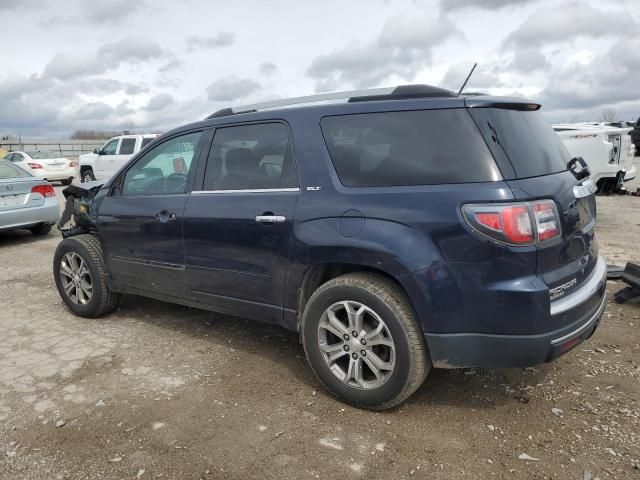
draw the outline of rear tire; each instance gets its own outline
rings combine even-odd
[[[54,255],[53,269],[56,286],[61,297],[69,309],[76,315],[91,318],[99,317],[114,310],[120,302],[121,295],[110,291],[107,282],[107,275],[103,258],[102,250],[99,240],[95,235],[85,234],[65,239],[58,246]]]
[[[431,367],[431,362],[424,336],[405,294],[397,284],[382,275],[364,272],[339,276],[319,287],[310,298],[304,310],[301,329],[304,348],[310,366],[323,385],[341,400],[355,406],[375,410],[389,409],[403,402],[421,386]]]
[[[93,172],[91,168],[87,168],[82,171],[81,176],[81,182],[84,183],[88,182],[95,181],[95,177]]]
[[[32,227],[29,229],[34,235],[39,236],[44,236],[50,233],[52,226],[53,225],[42,223],[36,226]]]

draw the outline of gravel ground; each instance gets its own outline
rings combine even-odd
[[[374,413],[345,406],[326,393],[312,375],[296,335],[276,327],[135,297],[126,297],[118,311],[100,320],[77,319],[66,310],[57,294],[51,274],[52,253],[60,239],[56,232],[40,239],[20,231],[0,235],[0,479],[141,479],[388,478],[468,479],[485,478],[532,479],[640,479],[640,304],[609,305],[603,321],[593,338],[554,363],[527,369],[432,371],[424,386],[403,406],[390,412]],[[600,196],[598,233],[602,253],[613,261],[640,260],[640,197]],[[623,285],[609,282],[609,296]]]

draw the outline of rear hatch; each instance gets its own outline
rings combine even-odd
[[[467,99],[469,110],[493,153],[515,198],[521,200],[551,199],[556,203],[562,231],[560,236],[540,243],[537,247],[537,273],[549,287],[551,300],[564,296],[579,288],[591,274],[597,263],[598,247],[595,237],[596,205],[594,190],[589,180],[580,181],[567,168],[567,163],[571,160],[570,155],[557,135],[538,110],[539,105],[528,103],[494,104],[486,99]]]

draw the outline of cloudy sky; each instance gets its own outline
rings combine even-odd
[[[597,120],[604,108],[614,108],[622,120],[640,117],[640,0],[324,0],[320,1],[282,0],[183,0],[179,3],[161,0],[70,0],[63,2],[40,0],[0,0],[0,133],[39,136],[66,135],[79,128],[157,131],[197,120],[222,107],[319,92],[425,82],[457,90],[474,61],[480,64],[468,86],[469,90],[524,96],[540,101],[550,121]]]

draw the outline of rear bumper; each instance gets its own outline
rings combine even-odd
[[[442,368],[489,367],[525,367],[552,361],[590,337],[596,329],[603,315],[606,305],[606,263],[600,257],[597,266],[591,278],[580,289],[563,299],[560,304],[556,301],[551,308],[550,316],[562,315],[569,318],[573,312],[577,312],[578,318],[562,328],[536,335],[507,335],[472,333],[436,334],[425,334],[434,367]],[[595,304],[585,312],[583,307],[588,304]]]
[[[41,177],[49,181],[53,181],[66,180],[71,178],[75,178],[77,175],[76,169],[71,167],[63,170],[48,171],[44,173]]]
[[[59,207],[56,197],[46,199],[44,205],[5,211],[0,212],[0,230],[9,230],[30,227],[41,223],[52,224],[56,223],[59,218]]]

